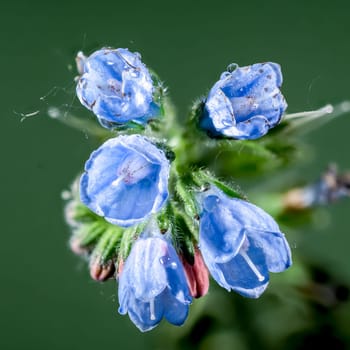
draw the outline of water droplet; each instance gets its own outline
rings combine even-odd
[[[167,263],[171,260],[170,259],[168,256],[164,256],[159,259],[161,264],[164,265],[169,264]]]
[[[133,69],[131,70],[130,71],[130,76],[134,78],[138,78],[140,74],[139,71],[138,71],[134,69]]]
[[[237,63],[232,63],[227,66],[227,71],[231,73],[239,67]]]
[[[177,267],[176,261],[175,263],[169,256],[164,256],[159,259],[160,263],[166,267],[171,267],[169,268],[176,269]]]
[[[220,199],[216,196],[211,196],[213,195],[206,197],[203,203],[204,208],[209,212],[213,211],[217,206],[217,205],[220,201]]]

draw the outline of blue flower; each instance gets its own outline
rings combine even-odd
[[[179,259],[173,246],[164,238],[160,234],[156,236],[141,237],[135,242],[122,270],[119,280],[119,285],[118,294],[120,307],[118,312],[123,315],[128,313],[131,320],[141,331],[147,331],[152,329],[157,326],[163,317],[169,322],[175,325],[182,325],[186,320],[192,298],[190,294],[182,264]]]
[[[96,115],[102,126],[109,128],[132,121],[142,124],[146,123],[152,117],[159,115],[160,107],[153,101],[154,86],[150,72],[142,62],[138,53],[133,53],[126,49],[121,48],[117,49],[104,48],[95,52],[89,57],[80,57],[79,66],[81,66],[82,74],[79,79],[76,90],[78,98],[82,104]]]
[[[116,137],[107,141],[91,154],[90,158],[85,165],[85,172],[80,179],[80,193],[81,201],[94,212],[113,224],[125,227],[133,225],[143,220],[151,214],[160,211],[168,197],[168,181],[170,164],[163,152],[154,145],[145,137],[138,135]]]
[[[278,124],[287,106],[286,102],[279,88],[282,83],[282,77],[280,66],[275,63],[267,62],[239,68],[238,66],[233,72],[224,72],[221,76],[219,81],[212,87],[206,100],[204,112],[200,120],[200,126],[213,136],[222,136],[237,139],[256,139],[264,135],[272,128]]]
[[[199,194],[199,202],[201,207],[199,241],[201,251],[205,262],[211,274],[218,284],[229,291],[233,290],[246,297],[257,298],[263,293],[269,283],[269,272],[280,272],[288,268],[291,264],[291,252],[287,242],[273,218],[261,209],[243,200],[229,197],[213,186],[209,191]]]

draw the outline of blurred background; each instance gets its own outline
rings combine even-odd
[[[258,62],[273,61],[281,64],[284,77],[283,92],[288,102],[288,112],[316,109],[326,104],[350,100],[350,23],[349,18],[350,4],[347,0],[273,1],[136,1],[15,1],[3,1],[0,6],[2,135],[0,139],[2,164],[1,179],[2,227],[1,232],[0,349],[103,349],[123,347],[130,349],[161,349],[174,347],[208,349],[304,349],[316,344],[329,344],[335,349],[350,349],[350,307],[347,300],[350,275],[349,200],[338,203],[319,213],[318,224],[308,224],[297,229],[298,233],[285,231],[295,257],[295,267],[286,272],[283,277],[273,276],[270,291],[259,300],[244,300],[239,296],[222,291],[212,283],[209,297],[195,302],[188,324],[180,329],[163,325],[148,334],[141,334],[128,319],[117,314],[116,283],[111,281],[100,285],[90,279],[86,264],[73,255],[68,248],[69,231],[63,219],[61,192],[68,187],[96,145],[84,132],[71,129],[48,117],[47,110],[51,105],[76,114],[83,110],[75,96],[75,55],[81,49],[87,54],[103,46],[124,47],[140,52],[145,63],[156,70],[168,87],[180,114],[184,117],[195,98],[206,93],[229,63],[235,62],[242,66]],[[348,114],[304,136],[303,140],[308,149],[303,162],[287,170],[294,175],[291,185],[315,180],[331,160],[338,163],[340,169],[350,169],[349,144],[350,115]],[[309,275],[315,285],[305,284],[297,290],[290,291],[288,285],[301,283]],[[306,264],[306,270],[300,267],[300,260]]]

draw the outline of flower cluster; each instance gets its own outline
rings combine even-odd
[[[164,96],[160,100],[157,91],[159,82],[141,60],[141,56],[126,49],[104,48],[87,57],[79,53],[77,94],[81,103],[95,114],[101,126],[112,130],[115,134],[94,151],[85,165],[85,171],[80,179],[80,197],[74,196],[68,210],[69,221],[74,229],[72,243],[75,252],[85,252],[90,258],[91,276],[100,282],[114,275],[118,281],[119,313],[128,315],[134,324],[142,331],[152,330],[163,318],[175,325],[182,325],[186,320],[192,300],[207,294],[209,286],[209,273],[220,286],[251,298],[258,298],[268,286],[270,272],[280,272],[291,266],[291,253],[287,242],[278,225],[270,215],[241,197],[232,189],[201,168],[201,164],[191,163],[191,147],[185,148],[181,140],[186,133],[174,122],[171,135],[162,130],[152,128],[152,123],[161,116],[166,119],[169,113]],[[198,118],[185,128],[198,127],[214,138],[255,139],[264,135],[279,122],[287,106],[280,90],[282,77],[279,65],[272,63],[259,63],[224,73],[203,101]],[[135,134],[135,129],[129,127],[131,121],[142,127],[143,135]]]

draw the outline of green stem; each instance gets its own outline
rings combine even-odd
[[[115,136],[112,132],[104,128],[94,121],[88,118],[81,118],[76,116],[69,112],[64,112],[56,107],[49,107],[47,112],[48,116],[72,128],[83,132],[89,135],[103,140]]]

